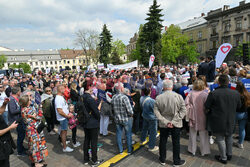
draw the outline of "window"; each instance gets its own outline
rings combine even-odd
[[[66,60],[64,60],[64,64],[66,64]]]
[[[212,44],[213,49],[216,49],[216,41],[213,41]]]
[[[239,35],[234,37],[234,42],[236,47],[241,43],[243,42],[243,35]]]
[[[225,31],[223,32],[229,32],[230,30],[230,22],[226,22],[225,25]]]
[[[236,30],[241,30],[242,28],[242,20],[236,20]]]
[[[35,66],[38,66],[38,62],[34,63],[37,65]]]
[[[190,33],[190,40],[193,40],[193,35],[194,34]]]
[[[81,63],[81,59],[79,59],[79,63]]]
[[[51,61],[50,64],[53,65],[53,61]]]
[[[48,62],[46,62],[46,65],[48,65]]]
[[[216,35],[216,27],[213,27],[212,30],[212,35]]]
[[[250,34],[248,34],[247,37],[247,41],[250,42]]]
[[[198,44],[197,50],[200,54],[202,51],[202,44]]]
[[[75,64],[75,60],[73,60],[73,64]]]
[[[66,62],[69,64],[70,64],[70,61]]]
[[[85,60],[83,60],[83,64],[85,64]]]
[[[199,31],[198,34],[198,39],[202,39],[202,31]]]
[[[41,65],[43,65],[43,62],[41,62]]]
[[[57,61],[55,61],[55,64],[57,64]]]

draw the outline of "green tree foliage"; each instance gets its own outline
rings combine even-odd
[[[123,63],[121,59],[120,60],[120,56],[119,53],[117,49],[115,49],[112,51],[111,58],[111,63],[115,65],[122,64]]]
[[[5,55],[1,55],[0,58],[0,68],[1,70],[4,66],[4,62],[5,64],[7,60],[7,57]]]
[[[105,66],[106,68],[106,66],[110,61],[109,55],[111,52],[112,44],[111,46],[112,36],[110,32],[107,28],[106,24],[104,24],[102,32],[99,37],[100,41],[99,45],[100,53],[99,60],[102,64],[103,62]]]
[[[243,57],[243,45],[244,41],[243,43],[240,43],[236,49],[236,51],[234,55],[234,57],[235,57],[237,61],[241,61]],[[250,48],[248,54],[249,52],[248,57],[250,60]],[[250,46],[250,42],[246,43],[249,45],[247,46]]]
[[[163,34],[162,41],[162,59],[164,63],[173,63],[182,62],[186,60],[190,62],[193,62],[197,61],[197,58],[199,54],[196,51],[196,47],[195,43],[189,43],[189,37],[186,35],[182,34],[181,29],[177,26],[171,25],[168,29],[166,33]]]
[[[112,50],[111,48],[112,52],[111,50],[112,54],[113,52],[117,52],[119,57],[120,57],[124,54],[126,53],[125,50],[126,46],[122,41],[122,40],[117,39],[117,40],[112,42]]]
[[[162,26],[161,22],[164,21],[160,18],[164,15],[161,14],[162,9],[158,8],[161,6],[159,5],[158,5],[156,0],[154,0],[152,6],[150,6],[149,11],[149,13],[147,13],[148,17],[146,19],[147,22],[145,24],[142,29],[142,36],[140,40],[141,44],[140,52],[142,57],[142,64],[144,64],[144,66],[148,66],[148,63],[150,55],[155,55],[155,64],[159,64],[159,62],[161,58],[161,46],[162,48],[161,41],[161,30],[163,26]],[[147,52],[141,50],[145,48],[141,45],[146,45],[146,50]]]
[[[29,64],[25,63],[20,63],[19,65],[13,64],[8,67],[14,69],[18,69],[22,68],[25,74],[26,73],[31,73],[31,68]]]

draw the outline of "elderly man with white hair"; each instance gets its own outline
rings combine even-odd
[[[160,155],[159,160],[160,158],[160,163],[165,166],[166,152],[166,145],[168,137],[170,134],[172,136],[173,148],[173,162],[174,166],[180,166],[185,164],[185,160],[181,160],[180,155],[180,132],[183,125],[182,124],[182,120],[186,114],[186,110],[185,103],[181,95],[178,94],[173,91],[173,81],[171,80],[164,80],[163,84],[163,88],[164,92],[161,95],[157,96],[156,101],[154,107],[154,112],[159,121],[160,133],[159,153]]]
[[[119,83],[115,83],[114,87],[116,94],[112,97],[112,101],[111,102],[114,116],[114,120],[116,124],[116,133],[117,143],[120,154],[124,153],[123,152],[122,139],[122,135],[123,129],[125,130],[127,142],[128,154],[131,154],[133,150],[132,145],[132,134],[133,114],[133,109],[130,103],[130,101],[128,97],[124,94],[124,89],[123,84]]]

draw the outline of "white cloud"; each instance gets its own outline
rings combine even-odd
[[[111,31],[114,39],[122,39],[126,44],[136,31],[138,31],[139,25],[145,23],[146,14],[153,0],[71,0],[17,0],[13,1],[7,0],[0,0],[0,37],[0,45],[12,48],[20,48],[35,49],[39,48],[44,49],[52,48],[73,47],[74,34],[78,29],[87,28],[97,30],[99,33],[104,23],[106,23]],[[219,8],[226,4],[228,5],[234,6],[238,5],[239,0],[158,0],[158,4],[160,4],[164,14],[163,21],[164,25],[176,24],[198,16],[203,12],[206,13],[211,10]]]

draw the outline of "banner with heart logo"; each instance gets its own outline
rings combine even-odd
[[[153,55],[151,55],[149,61],[149,68],[151,68],[151,66],[152,66],[155,59],[155,56]]]
[[[232,45],[228,43],[225,43],[221,45],[218,50],[216,56],[216,68],[219,68],[230,51],[232,47]]]

